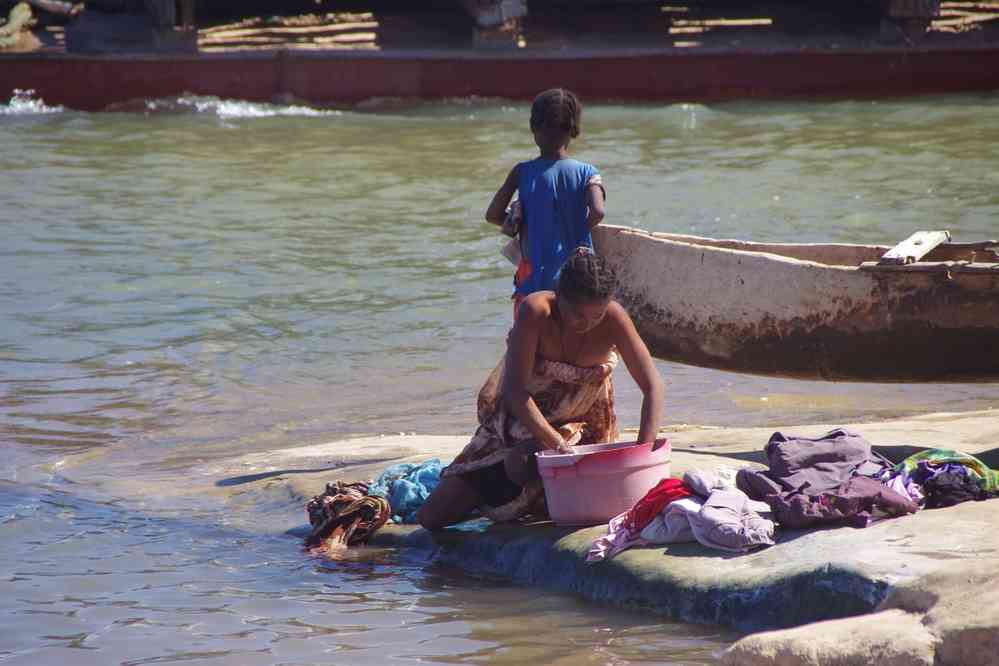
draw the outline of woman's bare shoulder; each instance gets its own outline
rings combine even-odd
[[[552,315],[555,298],[554,292],[548,291],[539,291],[528,295],[522,302],[518,314],[518,321],[522,319],[528,320],[536,322],[549,319]]]
[[[631,322],[631,317],[625,308],[616,300],[611,300],[608,305],[607,312],[607,317],[616,322]]]

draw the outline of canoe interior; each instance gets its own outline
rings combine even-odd
[[[999,381],[999,319],[995,307],[999,293],[999,265],[996,242],[952,243],[937,248],[917,263],[879,267],[876,262],[890,247],[873,245],[752,243],[738,240],[720,240],[602,225],[593,232],[596,245],[618,271],[621,283],[617,298],[631,314],[639,333],[654,356],[681,363],[760,375],[841,381]]]
[[[650,237],[701,246],[775,255],[832,266],[856,267],[865,262],[876,262],[892,247],[879,245],[763,243],[729,239],[717,239],[679,234],[651,232]],[[999,264],[999,241],[991,240],[973,243],[949,243],[941,245],[925,256],[920,263],[963,262]]]

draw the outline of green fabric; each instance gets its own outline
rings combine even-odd
[[[965,466],[968,470],[970,477],[976,479],[987,492],[999,492],[999,471],[991,469],[976,457],[959,451],[946,449],[930,449],[913,455],[907,458],[895,466],[895,471],[910,473],[914,470],[920,462],[925,461],[934,464],[956,463]]]

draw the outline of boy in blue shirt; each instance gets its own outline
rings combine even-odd
[[[539,158],[516,164],[493,198],[486,212],[487,221],[502,227],[507,217],[507,208],[515,193],[519,194],[522,218],[519,230],[521,257],[515,277],[514,312],[526,296],[536,291],[553,290],[558,269],[578,246],[592,247],[591,229],[603,220],[605,213],[605,192],[597,167],[568,157],[568,144],[580,134],[581,106],[575,94],[560,87],[541,92],[532,103],[530,127],[540,152]]]

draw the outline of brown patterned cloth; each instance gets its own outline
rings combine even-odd
[[[539,358],[527,388],[545,419],[560,432],[568,445],[579,445],[612,442],[618,438],[618,426],[614,408],[612,373],[619,360],[616,351],[612,351],[603,363],[590,367],[581,367]],[[482,470],[504,461],[511,448],[534,442],[534,436],[509,410],[500,392],[503,380],[504,358],[490,375],[478,394],[478,419],[480,424],[470,442],[442,474],[443,478]],[[510,521],[525,515],[543,496],[543,488],[539,480],[525,486],[515,499],[499,507],[485,505],[478,507],[483,514],[498,522]]]
[[[390,518],[392,511],[388,501],[381,497],[368,495],[368,484],[363,482],[347,483],[339,481],[327,485],[325,491],[308,502],[306,509],[313,531],[305,540],[306,547],[313,551],[329,555],[335,555],[350,546],[365,542]]]

